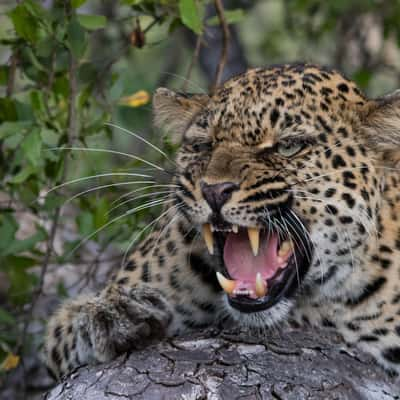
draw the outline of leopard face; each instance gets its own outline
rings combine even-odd
[[[283,318],[297,295],[318,292],[322,297],[349,296],[356,295],[370,278],[370,273],[361,261],[368,250],[369,238],[376,233],[377,211],[381,198],[381,172],[379,165],[387,149],[373,142],[375,121],[373,116],[380,103],[367,99],[354,84],[335,71],[309,65],[285,65],[266,69],[254,69],[227,82],[212,96],[190,96],[161,91],[155,100],[156,122],[182,134],[182,144],[177,157],[179,189],[175,195],[181,211],[198,231],[202,231],[208,250],[215,258],[214,266],[217,279],[226,293],[226,305],[232,313],[254,313],[273,322]]]

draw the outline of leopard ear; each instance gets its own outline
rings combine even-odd
[[[387,153],[400,152],[400,90],[396,90],[396,91],[372,101],[368,104],[364,114],[364,123],[365,133],[367,136],[367,141],[371,148],[382,153]]]
[[[209,96],[204,94],[194,94],[178,93],[165,88],[158,88],[153,97],[153,104],[154,122],[156,126],[172,134],[176,138],[182,135],[196,114],[203,109],[205,105],[209,100]]]

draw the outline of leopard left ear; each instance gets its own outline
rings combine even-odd
[[[364,124],[364,131],[367,136],[367,142],[371,148],[379,152],[387,153],[400,152],[400,89],[394,92],[371,101],[367,105],[364,111],[364,116],[363,120]]]
[[[181,137],[193,119],[204,107],[209,100],[209,96],[204,94],[194,94],[178,93],[165,88],[158,88],[153,97],[153,104],[154,122],[156,126],[171,133],[174,138]]]

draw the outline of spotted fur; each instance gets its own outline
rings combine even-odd
[[[181,94],[159,88],[154,99],[156,124],[172,132],[182,143],[177,156],[176,207],[167,212],[160,222],[159,230],[149,235],[136,249],[126,265],[101,293],[67,302],[50,320],[46,342],[47,365],[59,376],[84,363],[110,360],[121,352],[140,347],[160,337],[227,321],[262,327],[280,326],[286,321],[335,327],[343,336],[345,342],[359,347],[372,354],[386,370],[400,373],[400,177],[397,165],[400,158],[400,95],[395,94],[378,99],[369,99],[351,82],[335,71],[311,65],[298,64],[251,70],[228,81],[213,96]],[[243,314],[229,306],[215,278],[222,259],[208,254],[199,233],[200,227],[210,219],[211,208],[202,196],[200,181],[209,183],[234,182],[238,187],[219,211],[225,221],[243,226],[262,226],[268,223],[268,212],[288,204],[307,229],[314,251],[310,268],[295,292],[267,310],[251,314]],[[291,157],[284,157],[277,150],[277,146],[299,144],[299,151]]]

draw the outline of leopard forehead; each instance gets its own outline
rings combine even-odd
[[[330,120],[346,120],[359,108],[363,106],[367,101],[365,97],[353,82],[342,76],[339,72],[318,66],[304,64],[294,65],[279,65],[266,69],[252,69],[243,74],[233,78],[226,82],[212,97],[204,112],[199,115],[197,121],[197,126],[211,128],[216,141],[229,140],[234,140],[246,145],[256,145],[268,147],[279,137],[287,135],[294,131],[302,133],[315,130],[315,126]]]

